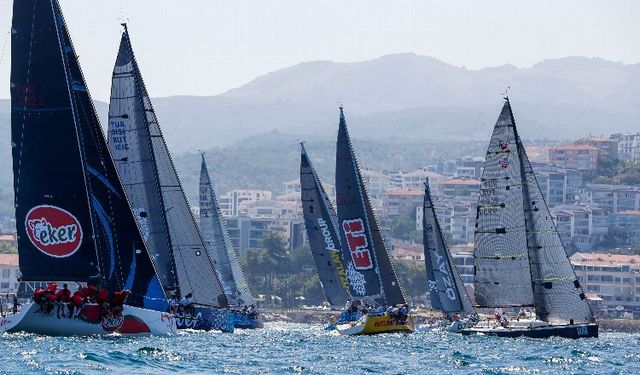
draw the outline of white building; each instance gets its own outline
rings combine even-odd
[[[7,293],[16,293],[19,285],[18,281],[19,271],[18,254],[0,254],[0,293],[4,294]]]
[[[632,313],[636,318],[640,318],[640,255],[626,255],[603,253],[576,253],[570,258],[579,281],[586,292],[598,294],[603,299],[600,311],[596,311],[600,316],[621,317],[626,313]]]

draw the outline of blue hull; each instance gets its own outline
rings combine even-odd
[[[231,333],[234,331],[234,317],[232,313],[225,309],[220,309],[208,307],[196,307],[195,311],[196,315],[195,317],[180,315],[176,314],[175,316],[178,329],[186,329],[203,330],[207,331],[212,330],[218,330]]]
[[[253,317],[248,314],[237,311],[230,311],[230,313],[233,317],[233,324],[235,328],[247,329],[251,329],[262,328],[263,324],[262,320],[258,317]]]

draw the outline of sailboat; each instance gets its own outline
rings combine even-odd
[[[225,331],[233,331],[233,317],[226,309],[228,302],[190,208],[174,166],[135,58],[126,24],[124,29],[113,73],[108,128],[109,146],[130,202],[155,266],[159,271],[163,288],[167,294],[179,300],[191,294],[195,311],[175,311],[178,327],[202,330],[218,329]]]
[[[478,308],[535,308],[535,319],[511,320],[504,318],[497,322],[486,321],[471,328],[462,330],[463,334],[483,334],[510,337],[523,336],[540,338],[558,336],[569,338],[598,337],[598,327],[583,290],[571,265],[517,130],[509,99],[505,97],[504,105],[494,128],[486,156],[481,182],[475,232],[474,264],[475,268],[475,300]]]
[[[426,272],[432,309],[442,311],[447,319],[452,322],[450,330],[458,332],[464,327],[472,325],[476,312],[465,287],[453,261],[450,250],[444,237],[435,209],[429,185],[428,179],[425,183],[425,191],[423,203],[423,238]]]
[[[105,311],[90,299],[74,317],[70,314],[58,317],[56,313],[41,310],[45,304],[25,303],[17,314],[1,319],[0,331],[23,331],[41,334],[67,336],[117,333],[125,335],[163,334],[176,333],[176,322],[172,315],[165,312],[167,300],[134,217],[108,148],[61,11],[58,0],[14,0],[12,27],[11,106],[12,145],[15,203],[21,281],[25,283],[52,281],[103,288],[110,294],[120,297],[120,304]],[[123,300],[127,290],[131,293]]]
[[[234,327],[247,329],[262,328],[263,324],[256,309],[255,302],[241,267],[238,257],[234,249],[220,209],[218,201],[210,179],[204,155],[202,153],[199,188],[200,225],[207,251],[213,261],[226,297],[229,302],[231,314],[233,315]]]
[[[336,200],[340,242],[346,245],[341,247],[342,258],[352,298],[352,308],[363,312],[362,317],[356,321],[339,324],[336,329],[341,334],[349,335],[382,333],[387,332],[412,332],[414,328],[402,290],[397,278],[388,252],[379,229],[361,174],[351,143],[342,107],[340,107],[340,121],[337,141],[336,164]]]
[[[329,198],[314,168],[303,143],[301,143],[301,156],[300,173],[301,197],[304,219],[311,252],[320,280],[325,297],[333,309],[343,309],[350,298],[348,281],[346,277],[344,265],[341,258],[341,243],[338,235],[337,216]]]

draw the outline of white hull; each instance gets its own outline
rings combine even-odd
[[[78,318],[72,319],[65,317],[57,318],[55,311],[48,315],[42,314],[38,305],[30,303],[23,305],[21,311],[15,315],[11,315],[0,320],[0,332],[26,332],[54,336],[77,336],[104,335],[114,333],[130,336],[151,335],[162,335],[176,333],[177,331],[175,319],[171,314],[129,306],[125,305],[121,316],[110,319],[92,319]],[[93,312],[97,309],[97,305],[88,305],[87,310]]]

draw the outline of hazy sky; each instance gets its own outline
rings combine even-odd
[[[110,77],[119,41],[121,15],[127,16],[135,51],[151,96],[191,95],[213,95],[241,85],[263,74],[304,61],[325,60],[348,62],[370,59],[389,53],[408,52],[432,56],[452,64],[473,69],[510,63],[520,67],[530,66],[544,59],[572,55],[595,56],[626,63],[640,63],[640,0],[616,1],[562,0],[508,1],[486,0],[404,1],[396,0],[382,1],[240,0],[60,0],[85,75],[94,98],[104,100],[109,97]],[[12,0],[0,0],[0,48],[4,47],[10,28]],[[0,63],[0,98],[9,97],[10,42]]]

